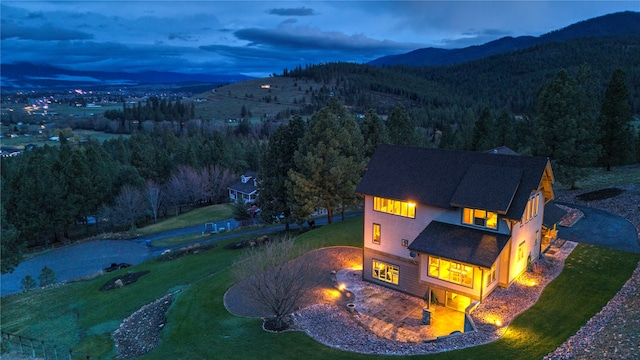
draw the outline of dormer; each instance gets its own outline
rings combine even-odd
[[[252,178],[252,176],[242,175],[241,178],[242,183],[245,184],[249,182]]]

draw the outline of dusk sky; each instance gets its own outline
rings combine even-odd
[[[627,10],[640,11],[640,1],[338,1],[174,1],[110,0],[60,1],[2,0],[0,5],[1,21],[1,60],[3,64],[24,61],[80,70],[123,71],[133,72],[147,70],[170,71],[190,73],[213,73],[242,74],[261,77],[300,65],[337,61],[364,63],[382,56],[408,52],[423,47],[457,48],[481,44],[506,36],[539,35],[594,17]]]

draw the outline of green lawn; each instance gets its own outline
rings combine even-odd
[[[119,272],[151,270],[136,283],[123,288],[106,292],[97,291],[101,285],[119,273],[113,273],[91,280],[31,293],[11,296],[2,299],[1,329],[64,346],[97,358],[109,358],[115,355],[110,334],[123,319],[142,306],[176,289],[182,289],[169,311],[160,346],[142,358],[147,359],[207,359],[211,358],[238,359],[256,358],[265,359],[363,359],[372,357],[337,350],[321,345],[303,333],[293,332],[274,334],[262,331],[260,320],[236,317],[228,313],[223,306],[223,294],[232,284],[229,267],[240,252],[222,249],[230,240],[221,242],[217,248],[208,252],[162,263],[151,261]],[[640,255],[580,244],[567,260],[564,271],[547,287],[536,305],[515,319],[504,337],[496,342],[470,349],[410,358],[509,358],[538,359],[553,350],[603,307],[630,276],[640,260]],[[297,240],[307,242],[315,247],[335,245],[362,246],[362,217],[318,228],[300,235]]]
[[[137,229],[137,233],[141,235],[148,235],[181,228],[202,224],[204,229],[204,223],[214,222],[233,218],[233,205],[229,204],[218,204],[195,209],[186,213],[173,217],[167,219],[158,223],[150,225]]]

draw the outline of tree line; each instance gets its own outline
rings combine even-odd
[[[164,98],[161,99],[156,96],[153,96],[145,100],[144,106],[141,101],[132,106],[128,106],[124,102],[122,110],[108,110],[104,112],[104,117],[111,120],[130,120],[143,121],[147,120],[160,121],[167,119],[174,121],[183,121],[195,118],[194,109],[194,104],[184,105],[178,98],[174,103]]]
[[[154,222],[160,217],[177,215],[185,209],[227,201],[227,186],[246,170],[259,168],[259,155],[266,139],[251,134],[239,135],[234,132],[203,131],[191,134],[176,132],[169,128],[158,127],[154,133],[137,132],[129,137],[116,137],[101,143],[91,139],[86,142],[71,143],[61,136],[59,146],[46,146],[26,151],[16,157],[1,159],[2,271],[8,271],[20,260],[20,253],[28,247],[38,247],[104,232],[124,230]],[[77,226],[88,223],[92,226]]]
[[[95,231],[110,231],[129,228],[156,221],[158,217],[178,214],[185,208],[226,201],[226,186],[246,170],[259,170],[261,215],[266,222],[283,216],[286,223],[301,223],[318,210],[326,211],[329,222],[335,214],[361,202],[354,191],[375,148],[383,143],[481,151],[504,145],[524,155],[548,156],[554,163],[554,170],[558,179],[573,186],[580,178],[584,167],[598,165],[610,167],[635,162],[640,159],[640,136],[634,133],[630,125],[632,114],[625,72],[619,69],[613,72],[602,96],[594,85],[587,66],[574,76],[562,69],[532,96],[536,111],[529,116],[516,117],[505,108],[495,110],[485,107],[477,118],[470,112],[453,124],[443,122],[426,129],[412,116],[413,110],[399,101],[384,118],[373,108],[358,116],[336,96],[329,97],[326,104],[306,120],[297,116],[275,129],[246,122],[222,131],[208,128],[206,124],[180,129],[171,121],[153,123],[128,137],[118,137],[100,144],[95,141],[70,145],[62,136],[60,147],[47,146],[27,151],[23,155],[1,160],[2,199],[3,271],[10,269],[12,263],[4,257],[19,253],[24,246],[41,246],[70,239],[77,224],[96,219]]]

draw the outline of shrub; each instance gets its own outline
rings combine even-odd
[[[28,291],[36,288],[36,282],[30,275],[26,275],[21,281],[21,286],[24,291]]]
[[[40,286],[41,287],[43,287],[57,283],[56,282],[56,278],[54,273],[53,270],[46,266],[44,267],[43,267],[40,274],[38,278]]]

